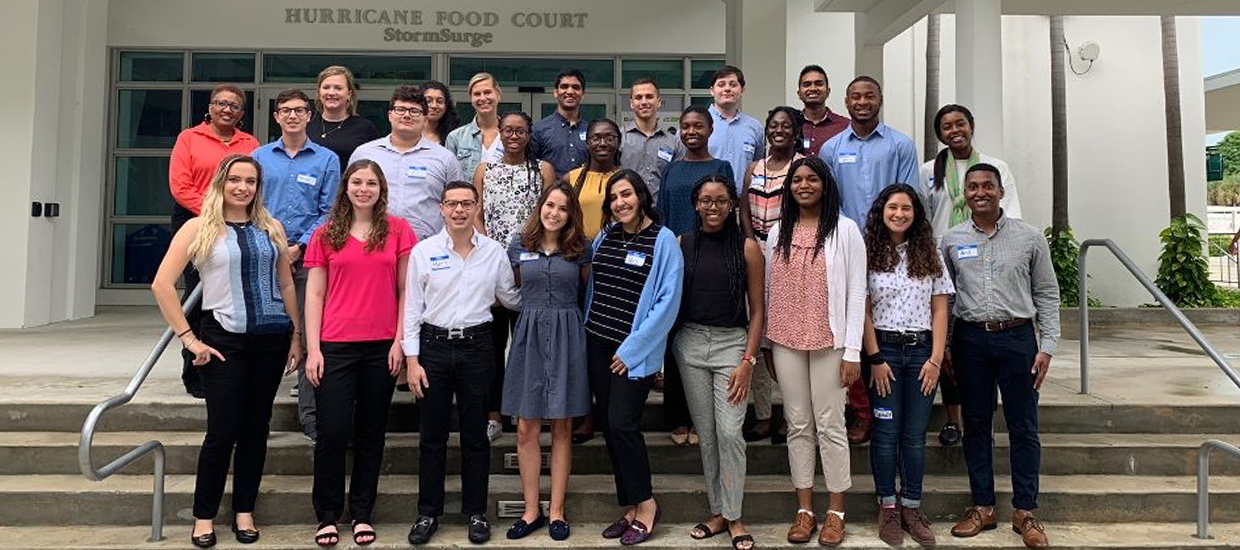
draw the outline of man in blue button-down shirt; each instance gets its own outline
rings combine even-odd
[[[712,157],[730,162],[738,192],[742,190],[745,181],[744,176],[750,163],[765,157],[765,136],[763,123],[753,117],[739,111],[739,103],[744,94],[745,81],[743,72],[735,66],[725,65],[712,76],[711,92],[714,102],[708,109],[713,119],[713,130],[708,141],[708,149]]]
[[[531,131],[531,148],[538,159],[546,161],[554,167],[557,178],[582,165],[587,159],[586,143],[587,121],[580,120],[580,104],[585,94],[585,77],[579,69],[569,68],[560,72],[557,77],[553,94],[557,104],[556,111],[536,122]]]
[[[307,139],[306,126],[310,116],[310,99],[301,90],[289,89],[277,95],[274,117],[283,132],[280,138],[255,150],[252,156],[261,164],[263,176],[262,187],[264,205],[283,225],[289,246],[288,255],[293,264],[295,288],[300,310],[304,312],[305,290],[308,271],[303,265],[302,256],[315,228],[322,224],[331,208],[340,177],[339,159],[334,152]],[[314,440],[317,434],[314,413],[313,389],[301,373],[296,389],[299,399],[299,416],[306,436]]]
[[[851,118],[851,126],[826,142],[819,151],[819,157],[827,163],[840,193],[842,214],[864,227],[871,204],[881,190],[894,183],[907,183],[916,187],[918,182],[917,159],[914,143],[911,139],[880,122],[882,91],[878,82],[870,76],[859,76],[850,83],[846,91],[845,103]],[[849,406],[853,411],[853,424],[849,426],[848,435],[850,442],[856,444],[868,440],[872,413],[870,409],[869,396],[863,381],[859,380],[849,388]]]

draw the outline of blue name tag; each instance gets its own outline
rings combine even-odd
[[[587,137],[587,132],[585,131],[581,131],[578,136],[580,141],[586,141]]]
[[[535,252],[524,252],[519,254],[519,260],[523,262],[527,261],[531,261],[539,259],[539,254]]]
[[[958,260],[970,259],[978,257],[978,245],[959,245],[955,247],[956,252],[956,256]]]
[[[316,185],[317,181],[316,177],[310,174],[301,173],[296,176],[296,182],[312,186]]]
[[[641,267],[645,265],[646,259],[646,254],[635,251],[629,251],[625,259],[625,264],[630,266]]]
[[[811,146],[811,140],[808,138],[803,138],[803,148],[807,150],[809,150]]]
[[[746,140],[742,145],[742,149],[745,153],[749,154],[753,154],[755,150],[755,146],[752,141]]]
[[[410,166],[407,170],[407,177],[418,180],[426,179],[428,177],[429,171],[428,167],[424,166]]]
[[[842,152],[837,155],[837,160],[839,164],[852,164],[857,162],[858,156],[856,152]]]
[[[450,261],[448,255],[443,255],[441,256],[433,257],[429,258],[431,269],[433,271],[445,270],[450,268]]]
[[[659,158],[666,162],[671,162],[673,155],[673,150],[666,148],[659,148],[658,153],[657,152]]]

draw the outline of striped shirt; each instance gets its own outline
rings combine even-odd
[[[238,334],[264,334],[288,332],[292,324],[285,310],[277,269],[280,254],[266,232],[260,230],[249,223],[226,223],[223,233],[212,246],[208,259],[203,263],[195,262],[203,284],[202,309],[210,312],[226,331]]]
[[[604,339],[621,344],[631,331],[638,303],[643,289],[651,272],[654,256],[654,248],[661,226],[655,222],[634,236],[624,233],[622,224],[616,223],[611,227],[603,238],[593,259],[592,270],[594,281],[593,300],[585,327],[587,332]]]
[[[1036,319],[1039,331],[1039,350],[1054,355],[1060,337],[1059,290],[1046,239],[1038,229],[1022,221],[1001,215],[994,233],[988,237],[971,219],[950,229],[944,236],[940,245],[948,268],[956,287],[953,315],[968,322],[998,322],[1016,319]]]

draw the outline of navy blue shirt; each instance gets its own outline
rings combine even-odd
[[[588,122],[579,118],[576,124],[571,124],[557,110],[534,124],[531,134],[531,143],[534,155],[539,159],[546,161],[554,167],[557,178],[582,165],[587,160],[586,137]]]

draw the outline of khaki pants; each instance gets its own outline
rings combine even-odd
[[[787,443],[791,475],[794,487],[798,489],[813,489],[816,454],[820,456],[828,492],[842,493],[851,487],[850,468],[850,453],[845,424],[844,409],[847,400],[846,389],[840,385],[840,369],[843,353],[842,349],[799,351],[773,343],[773,354],[788,427]]]

